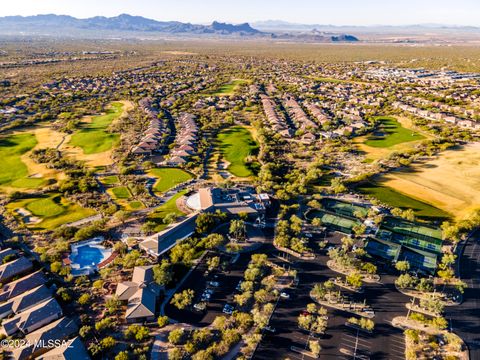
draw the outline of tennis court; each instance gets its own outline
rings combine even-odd
[[[368,213],[368,209],[362,206],[347,202],[334,199],[327,198],[322,201],[325,208],[330,211],[334,212],[338,214],[347,216],[352,217],[366,217]]]
[[[352,233],[352,229],[356,226],[360,225],[361,223],[355,219],[352,219],[335,214],[325,211],[315,210],[309,214],[309,218],[313,219],[314,218],[319,218],[325,226],[329,226],[335,230],[346,233]]]
[[[433,239],[442,240],[442,233],[441,229],[431,227],[417,223],[408,221],[400,218],[386,217],[381,226],[387,228],[394,232],[410,235],[429,238]]]

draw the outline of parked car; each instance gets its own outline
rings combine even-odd
[[[243,281],[241,280],[240,280],[237,285],[236,288],[237,291],[240,291],[241,290],[241,286]]]
[[[264,330],[269,332],[274,333],[276,332],[276,329],[270,326],[266,326],[265,328],[264,326]]]
[[[233,313],[234,309],[234,307],[228,304],[225,304],[225,305],[222,311],[224,313],[230,315]]]
[[[219,282],[215,281],[210,281],[209,280],[208,285],[214,287],[218,287],[220,285]]]
[[[289,300],[287,299],[290,299],[290,294],[289,294],[286,292],[281,292],[280,295],[281,298]]]
[[[193,305],[195,306],[193,306],[195,310],[200,311],[204,311],[206,309],[206,305],[208,305],[204,302],[200,302],[195,304]]]

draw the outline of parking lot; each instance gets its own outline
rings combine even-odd
[[[200,264],[195,268],[187,279],[176,292],[181,292],[186,289],[193,289],[195,293],[194,304],[200,303],[202,294],[206,289],[210,289],[212,293],[210,299],[204,302],[206,306],[205,310],[197,310],[192,306],[181,311],[171,304],[166,305],[165,310],[166,315],[178,321],[190,324],[196,326],[206,326],[211,324],[216,316],[224,315],[222,311],[226,303],[233,304],[233,297],[237,284],[243,277],[245,268],[250,260],[251,255],[247,253],[240,255],[235,263],[230,263],[235,256],[215,253],[212,252],[203,258]],[[220,267],[210,272],[208,271],[207,259],[214,256],[221,256],[221,262],[227,264],[224,270]],[[217,282],[219,286],[209,286],[208,282]]]
[[[390,321],[395,316],[406,314],[405,304],[409,298],[395,290],[394,283],[395,277],[381,272],[381,283],[365,284],[365,294],[356,294],[343,291],[357,301],[361,301],[365,298],[375,311],[375,319],[376,327],[373,334],[367,334],[345,326],[346,320],[354,315],[327,307],[329,319],[326,334],[320,337],[321,359],[353,359],[355,354],[355,359],[404,359],[404,341],[402,331],[391,326]],[[325,281],[339,275],[325,266],[328,259],[325,251],[317,251],[315,260],[301,260],[290,257],[291,263],[287,262],[276,256],[279,252],[273,249],[271,253],[276,262],[284,262],[285,266],[292,266],[298,270],[299,282],[297,288],[291,291],[292,295],[291,299],[280,301],[269,324],[277,330],[275,334],[265,333],[264,337],[254,356],[255,359],[268,359],[277,358],[304,359],[309,357],[291,350],[291,347],[306,348],[307,342],[312,339],[309,333],[299,328],[297,319],[299,314],[305,309],[307,304],[313,302],[309,295],[310,291],[316,283]],[[338,245],[344,234],[332,232],[326,235],[325,239],[332,245]],[[319,249],[314,243],[325,238],[312,239],[312,248]]]

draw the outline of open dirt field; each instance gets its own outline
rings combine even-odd
[[[480,143],[473,143],[465,146],[458,150],[449,150],[430,160],[412,166],[413,171],[392,173],[385,177],[384,184],[406,194],[431,204],[460,218],[472,210],[480,207]]]

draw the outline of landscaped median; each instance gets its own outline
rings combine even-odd
[[[279,246],[276,246],[274,247],[281,251],[289,254],[297,258],[304,260],[314,260],[315,258],[315,254],[313,253],[302,253],[304,254],[294,251],[294,250]]]
[[[353,286],[348,282],[348,278],[347,280],[344,280],[340,277],[336,277],[338,278],[331,278],[330,281],[333,281],[334,284],[340,287],[353,292],[362,293],[364,292],[364,290],[362,286]]]
[[[342,274],[348,276],[358,271],[359,270],[357,270],[353,268],[348,268],[340,266],[333,260],[329,260],[328,262],[327,260],[327,265],[330,269],[334,271]],[[359,272],[362,276],[362,280],[368,283],[376,283],[380,281],[380,276],[377,274],[372,274],[365,272]]]
[[[356,303],[348,301],[346,297],[341,292],[336,290],[333,282],[327,280],[324,284],[316,284],[310,293],[310,297],[316,302],[321,305],[358,315],[359,316],[367,318],[373,318],[375,314],[372,308],[365,303]]]
[[[358,319],[354,317],[350,317],[345,324],[348,327],[371,334],[373,333],[374,328],[375,324],[374,324],[373,320],[362,317]]]
[[[434,292],[420,291],[413,288],[405,288],[399,287],[397,283],[395,283],[395,286],[398,291],[410,297],[420,299],[427,300],[432,297],[436,298],[442,302],[444,306],[452,306],[459,305],[463,299],[460,293],[457,301],[453,301],[452,299],[448,298],[446,294],[439,291]]]
[[[392,319],[392,326],[403,329],[406,339],[406,359],[409,360],[417,359],[419,354],[426,358],[434,358],[441,355],[440,359],[450,355],[452,359],[468,360],[469,356],[468,349],[462,339],[457,335],[444,329],[435,326],[429,325],[424,322],[402,316]]]

